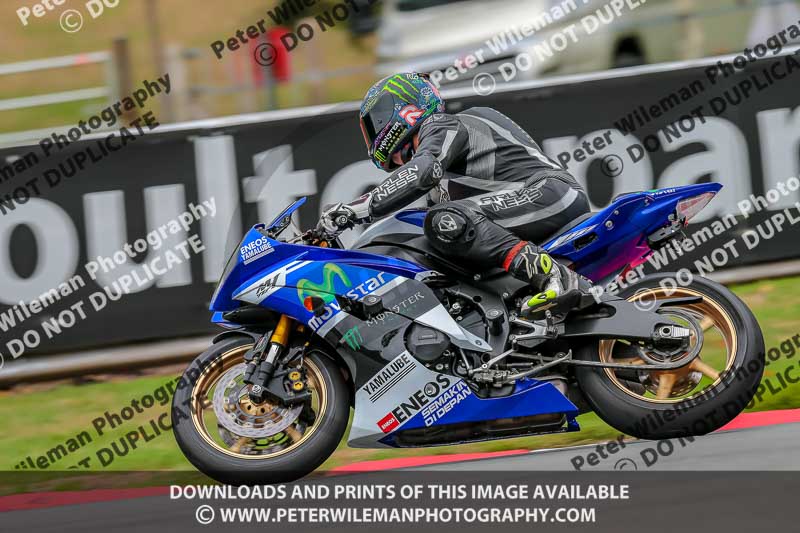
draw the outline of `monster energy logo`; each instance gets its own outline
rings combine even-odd
[[[357,326],[347,331],[343,336],[342,339],[351,349],[356,351],[360,349],[363,338],[360,333]]]
[[[383,88],[387,91],[398,97],[402,100],[408,102],[415,102],[416,98],[417,88],[402,75],[395,75],[386,82]]]
[[[306,297],[314,295],[320,296],[327,305],[335,299],[335,277],[338,278],[345,287],[350,288],[352,284],[347,275],[341,267],[332,263],[326,263],[323,268],[323,278],[321,283],[315,283],[308,279],[301,279],[297,284],[298,297],[301,303],[304,302]]]

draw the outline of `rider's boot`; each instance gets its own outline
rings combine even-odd
[[[548,310],[555,315],[579,308],[584,296],[589,295],[592,285],[590,281],[554,260],[541,248],[527,241],[521,241],[518,245],[511,249],[505,257],[504,269],[516,278],[529,283],[536,293],[522,303],[522,316],[538,319]]]

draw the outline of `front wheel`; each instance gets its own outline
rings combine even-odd
[[[693,330],[691,348],[702,342],[699,355],[689,364],[674,371],[639,371],[636,367],[645,363],[637,354],[638,348],[621,341],[605,340],[577,349],[576,359],[629,364],[631,369],[612,369],[592,367],[577,367],[576,372],[578,382],[592,408],[605,422],[628,435],[649,439],[664,439],[705,434],[721,427],[738,415],[751,400],[762,377],[765,352],[762,332],[753,314],[740,299],[724,286],[699,276],[686,286],[678,287],[663,281],[672,279],[667,273],[648,277],[619,295],[643,310],[652,311],[658,301],[672,298],[701,297],[702,302],[661,307],[660,312],[672,320]],[[662,354],[647,352],[650,358],[658,359]]]
[[[176,440],[187,459],[203,473],[221,482],[235,485],[289,482],[301,478],[322,464],[336,448],[346,429],[349,416],[349,390],[340,370],[326,355],[312,349],[302,359],[290,362],[287,374],[311,392],[310,399],[304,404],[287,407],[265,401],[256,405],[249,398],[249,386],[243,382],[245,367],[242,356],[254,345],[250,338],[238,337],[217,342],[197,358],[183,376],[189,386],[177,389],[173,399],[173,430]],[[176,413],[185,415],[176,419]]]

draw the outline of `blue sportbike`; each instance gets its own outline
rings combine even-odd
[[[641,276],[642,264],[653,254],[663,254],[682,240],[684,227],[720,190],[719,184],[708,183],[622,195],[601,211],[578,218],[542,244],[550,254],[597,284],[574,311],[533,320],[522,317],[518,309],[531,288],[501,270],[481,272],[439,256],[423,236],[424,209],[407,209],[372,225],[346,250],[338,237],[315,230],[299,232],[291,217],[306,199],[295,202],[269,224],[258,224],[248,231],[228,262],[210,304],[214,322],[225,329],[185,372],[173,398],[173,431],[184,454],[201,472],[228,484],[257,484],[293,481],[311,472],[326,460],[344,437],[353,408],[348,444],[353,447],[401,448],[444,445],[580,430],[576,417],[591,410],[620,432],[640,438],[657,439],[706,434],[733,419],[753,397],[764,368],[764,341],[757,321],[742,301],[726,288],[703,277],[663,273]]]

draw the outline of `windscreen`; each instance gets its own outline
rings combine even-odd
[[[285,217],[289,216],[306,202],[306,197],[302,197],[290,205],[286,208],[269,223],[266,227],[268,230],[273,228],[279,225],[279,224]]]

